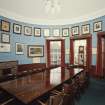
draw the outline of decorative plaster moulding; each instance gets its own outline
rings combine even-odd
[[[8,11],[0,8],[0,15],[6,17],[10,19],[12,19],[22,22],[30,23],[31,24],[46,25],[60,25],[73,24],[86,21],[94,19],[105,15],[105,8],[101,10],[97,11],[93,13],[78,17],[78,18],[69,19],[65,19],[53,20],[39,19],[27,18],[18,14],[17,14],[13,12]]]
[[[51,37],[45,38],[48,39],[52,40],[57,39],[65,39],[65,38],[61,36],[57,37],[49,36]]]

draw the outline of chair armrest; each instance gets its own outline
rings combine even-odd
[[[5,105],[14,100],[14,98],[12,98],[0,104],[1,105]]]
[[[38,100],[38,104],[39,103],[42,105],[48,105],[42,102],[43,101]]]

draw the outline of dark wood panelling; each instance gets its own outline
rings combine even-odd
[[[46,64],[44,63],[34,63],[32,64],[24,64],[18,65],[18,70],[16,71],[20,72],[27,71],[40,68],[46,68]]]
[[[47,69],[48,70],[52,68],[58,67],[56,66],[52,66],[46,67],[46,64],[44,63],[34,63],[32,64],[24,64],[18,65],[17,75],[18,74],[22,74],[20,73],[24,74],[26,71],[28,73],[32,71],[42,71]],[[24,71],[25,71],[25,72],[24,73]]]
[[[4,75],[7,71],[7,74],[16,74],[17,70],[18,61],[3,61],[5,62],[0,62],[0,77],[2,77],[4,76],[3,73]],[[9,73],[9,71],[10,71],[10,72]],[[4,73],[4,72],[5,72],[5,73]]]

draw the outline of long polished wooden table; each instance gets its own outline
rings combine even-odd
[[[57,86],[68,80],[73,76],[76,75],[84,69],[79,68],[73,69],[73,73],[74,72],[72,76],[70,75],[70,70],[64,69],[66,68],[56,67],[58,68],[54,68],[49,70],[45,70],[43,74],[43,72],[37,73],[36,73],[29,75],[9,81],[1,83],[0,82],[0,87],[4,90],[6,91],[17,98],[17,99],[21,101],[25,104],[29,104],[30,103],[34,100],[41,96],[47,92],[52,90]]]

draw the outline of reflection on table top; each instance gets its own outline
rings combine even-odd
[[[65,81],[71,78],[70,75],[70,70],[65,69],[61,69],[61,67],[57,67],[59,68],[54,68],[50,70],[46,70],[43,72],[37,73],[23,77],[13,80],[6,82],[0,84],[1,89],[2,88],[13,95],[17,98],[23,102],[27,104],[28,103],[45,93],[49,91],[53,88]],[[74,69],[74,75],[75,75],[84,69],[80,69],[76,68],[78,69]]]

